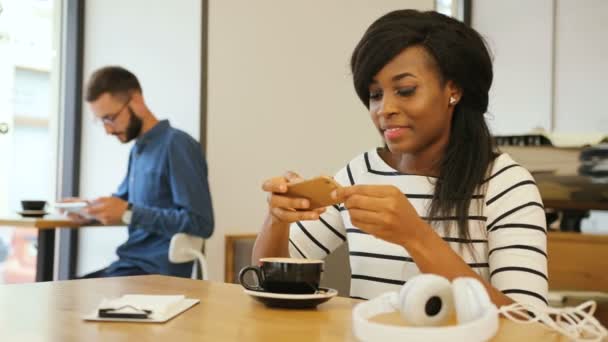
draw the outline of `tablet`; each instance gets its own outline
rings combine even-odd
[[[81,211],[85,208],[89,206],[89,203],[84,201],[79,201],[77,202],[67,202],[55,203],[53,206],[57,209],[62,211],[68,214],[76,214],[88,219],[92,219],[93,217]]]
[[[65,202],[55,203],[53,206],[58,209],[62,210],[66,212],[78,212],[89,205],[87,202],[83,201],[78,201],[80,202]]]

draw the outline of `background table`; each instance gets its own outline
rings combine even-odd
[[[554,209],[563,213],[559,230],[581,232],[581,221],[585,218],[589,216],[589,211],[594,210],[608,210],[608,183],[599,183],[588,177],[577,175],[556,175],[549,173],[539,173],[534,175],[543,201],[544,207],[548,209]]]
[[[53,280],[54,269],[55,243],[55,234],[56,228],[78,228],[81,226],[63,216],[53,215],[48,215],[42,218],[28,218],[17,215],[2,215],[0,218],[0,228],[4,227],[25,228],[33,228],[38,229],[37,248],[36,281],[48,281]]]
[[[0,285],[0,341],[149,341],[301,341],[352,341],[352,309],[360,300],[337,297],[313,310],[268,309],[242,292],[242,288],[238,285],[162,276],[139,276],[131,277],[77,280],[14,285]],[[199,298],[201,302],[165,324],[109,322],[86,322],[80,317],[94,310],[102,299],[117,297],[124,294],[183,294],[190,298]],[[519,325],[502,319],[499,334],[493,341],[567,341],[556,333],[547,330],[539,325]]]

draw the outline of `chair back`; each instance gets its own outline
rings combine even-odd
[[[194,261],[195,262],[192,274],[192,279],[197,279],[197,263],[199,265],[203,280],[208,280],[208,269],[206,259],[203,253],[204,249],[204,238],[183,233],[178,233],[173,236],[170,242],[169,253],[169,261],[173,263],[182,263]]]

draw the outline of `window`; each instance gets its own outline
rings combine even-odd
[[[453,17],[463,22],[470,26],[471,0],[435,0],[435,10],[440,13]]]
[[[40,199],[53,202],[55,195],[57,172],[57,130],[59,97],[60,49],[61,0],[0,0],[0,124],[7,129],[0,130],[0,216],[14,215],[21,209],[20,201],[24,199]],[[0,226],[0,283],[28,282],[35,280],[37,245],[37,230]]]

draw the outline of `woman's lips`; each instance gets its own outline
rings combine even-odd
[[[383,132],[385,139],[389,140],[393,140],[398,139],[404,135],[406,131],[407,130],[411,128],[407,127],[392,127],[394,128],[389,128],[384,130]]]

